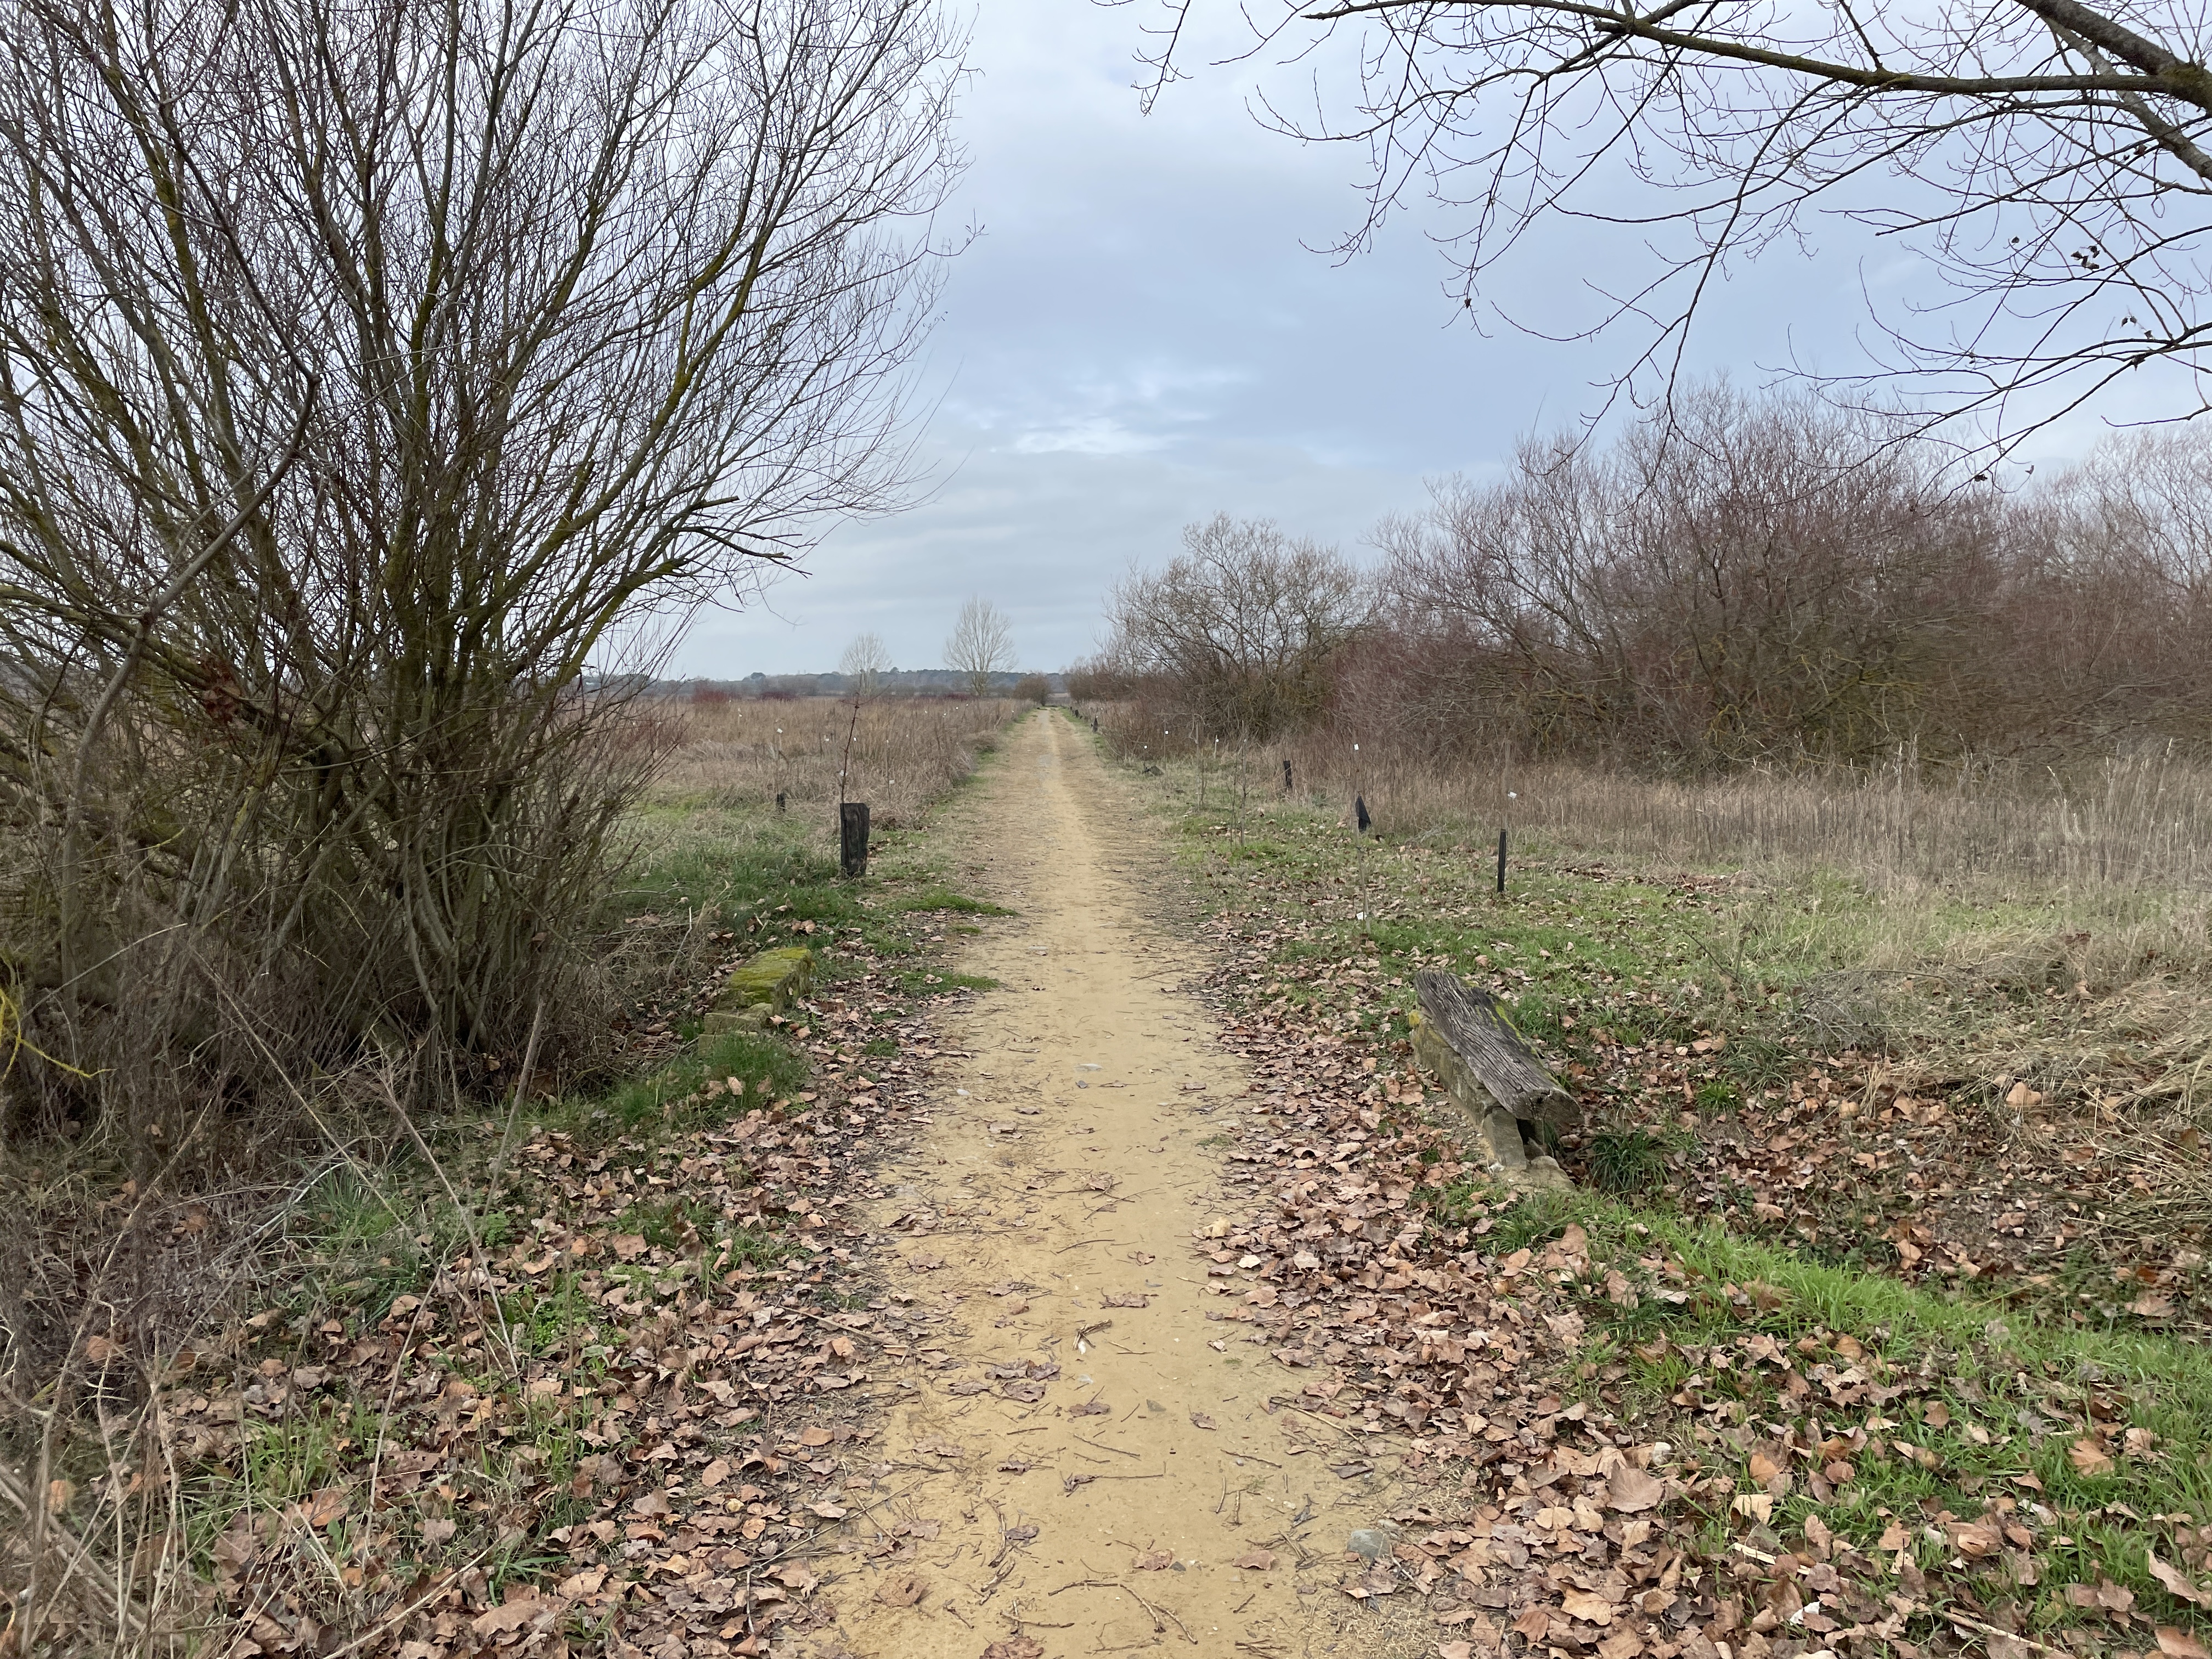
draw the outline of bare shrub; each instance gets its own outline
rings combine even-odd
[[[2212,732],[2212,695],[2199,672],[2209,611],[2197,530],[2212,507],[2212,447],[2194,434],[2137,441],[2009,498],[1947,475],[1943,455],[1802,399],[1753,398],[1711,385],[1678,398],[1672,420],[1634,428],[1612,448],[1530,440],[1502,481],[1438,483],[1428,511],[1383,522],[1382,619],[1340,678],[1331,718],[1348,737],[1436,756],[1583,757],[1674,772],[1757,763],[1883,763],[1904,750],[1945,763],[1990,754],[2045,759]]]
[[[0,987],[10,1011],[0,1094],[0,1199],[25,1220],[0,1243],[0,1311],[16,1412],[0,1428],[0,1462],[102,1427],[70,1379],[94,1334],[148,1364],[223,1285],[142,1237],[138,1219],[189,1194],[270,1190],[309,1143],[343,1138],[386,1086],[406,1105],[482,1103],[544,1057],[586,1055],[605,1025],[591,939],[624,820],[674,731],[635,690],[681,618],[801,547],[824,515],[901,499],[902,374],[929,312],[934,254],[926,228],[953,168],[945,131],[958,42],[929,0],[778,0],[737,19],[714,6],[321,8],[179,0],[130,20],[66,0],[11,9],[0,56]],[[65,1612],[37,1550],[6,1584],[22,1648]],[[206,1229],[243,1219],[210,1204]]]

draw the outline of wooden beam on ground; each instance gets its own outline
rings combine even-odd
[[[1547,1072],[1527,1046],[1495,998],[1447,974],[1427,970],[1416,975],[1415,987],[1424,1019],[1496,1106],[1516,1119],[1567,1127],[1580,1126],[1579,1103]]]

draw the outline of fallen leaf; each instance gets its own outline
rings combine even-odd
[[[1560,1608],[1571,1618],[1601,1626],[1609,1626],[1614,1615],[1614,1606],[1610,1598],[1578,1591],[1571,1591],[1561,1598]]]
[[[2154,1551],[2147,1551],[2148,1565],[2152,1575],[2162,1586],[2177,1597],[2205,1607],[2212,1607],[2212,1593],[2201,1589],[2180,1571],[2159,1558]]]
[[[1042,1659],[1045,1650],[1036,1639],[1024,1635],[1018,1635],[990,1644],[982,1651],[981,1659]]]
[[[1237,1568],[1264,1571],[1272,1570],[1277,1558],[1272,1552],[1261,1548],[1255,1548],[1235,1559],[1231,1565]]]
[[[2068,1451],[2069,1461],[2077,1472],[2087,1477],[2097,1477],[2110,1474],[2115,1468],[2114,1461],[2094,1438],[2086,1437],[2072,1443]]]
[[[710,1490],[722,1484],[727,1478],[730,1472],[730,1466],[725,1459],[718,1458],[708,1464],[700,1475],[700,1483],[702,1487]]]
[[[1607,1482],[1607,1507],[1620,1512],[1637,1512],[1654,1507],[1664,1494],[1664,1481],[1626,1462],[1613,1471]]]
[[[1944,1529],[1957,1553],[1970,1559],[1982,1559],[1996,1554],[2002,1547],[2002,1538],[1996,1527],[1978,1522],[1952,1522],[1947,1524]]]
[[[927,1582],[913,1572],[900,1572],[889,1577],[878,1589],[874,1598],[888,1607],[904,1607],[918,1605],[927,1593]]]
[[[834,1437],[830,1431],[817,1425],[805,1429],[799,1437],[799,1443],[807,1447],[818,1447],[830,1444]]]
[[[1217,1426],[1214,1419],[1206,1413],[1194,1411],[1190,1413],[1190,1420],[1193,1425],[1201,1430],[1212,1431]]]
[[[2156,1626],[2155,1635],[2158,1649],[2169,1659],[2212,1659],[2202,1640],[2196,1635],[2169,1626]]]
[[[1172,1565],[1174,1559],[1172,1553],[1164,1551],[1152,1551],[1140,1553],[1135,1557],[1132,1564],[1135,1570],[1151,1571],[1164,1571]]]
[[[477,1636],[489,1636],[521,1629],[544,1613],[558,1613],[560,1603],[532,1598],[526,1598],[510,1601],[489,1610],[471,1622],[471,1631]]]

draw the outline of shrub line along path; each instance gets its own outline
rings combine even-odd
[[[1324,1585],[1299,1582],[1304,1534],[1365,1524],[1320,1512],[1302,1463],[1291,1459],[1267,1407],[1269,1360],[1218,1310],[1188,1240],[1213,1224],[1219,1121],[1246,1109],[1244,1063],[1221,1049],[1216,1018],[1174,983],[1201,963],[1146,913],[1144,889],[1167,879],[1164,858],[1085,736],[1051,714],[1018,723],[997,764],[947,823],[947,851],[970,885],[1016,913],[985,926],[959,967],[999,982],[946,1017],[932,1121],[880,1171],[886,1197],[871,1228],[901,1238],[895,1293],[951,1317],[940,1354],[921,1350],[884,1437],[889,1493],[867,1510],[868,1570],[837,1597],[842,1636],[860,1655],[1011,1658],[1160,1646],[1198,1658],[1304,1652]]]

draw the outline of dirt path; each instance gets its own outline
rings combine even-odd
[[[1143,884],[1168,879],[1164,859],[1085,735],[1060,714],[1027,719],[950,830],[968,885],[1018,913],[987,926],[959,966],[1000,982],[945,1024],[945,1063],[930,1127],[883,1178],[895,1196],[872,1220],[904,1239],[898,1291],[915,1309],[950,1310],[939,1350],[921,1349],[884,1440],[889,1496],[868,1510],[869,1564],[840,1601],[842,1638],[861,1659],[941,1656],[1074,1656],[1152,1646],[1202,1659],[1301,1655],[1322,1622],[1327,1579],[1297,1571],[1293,1531],[1314,1510],[1310,1480],[1266,1413],[1266,1355],[1243,1343],[1250,1327],[1220,1321],[1188,1240],[1210,1220],[1220,1146],[1212,1122],[1243,1109],[1245,1073],[1219,1047],[1206,1009],[1172,988],[1193,959],[1144,910]]]

